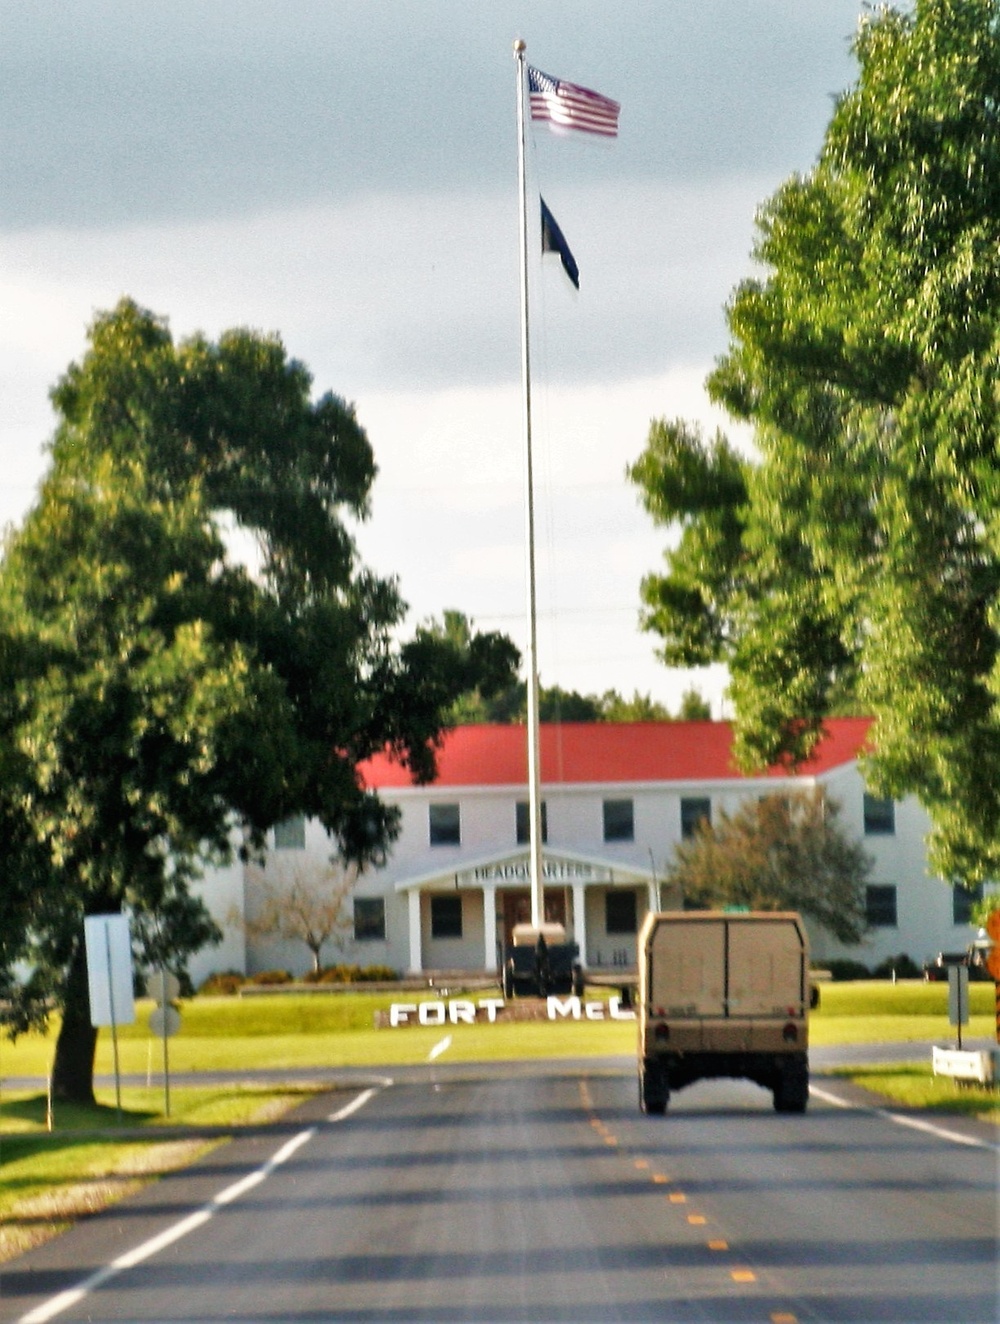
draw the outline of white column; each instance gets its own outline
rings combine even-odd
[[[496,972],[497,968],[496,933],[496,886],[487,884],[483,889],[484,954],[484,967],[487,972]]]
[[[659,886],[655,879],[651,879],[647,884],[648,892],[648,907],[651,912],[658,912],[660,908]]]
[[[574,882],[571,887],[572,895],[573,923],[574,940],[578,945],[580,962],[585,968],[587,963],[587,948],[585,906],[586,889],[583,883]]]
[[[421,908],[421,894],[418,888],[413,888],[408,894],[409,949],[410,955],[409,974],[420,974],[422,970]]]

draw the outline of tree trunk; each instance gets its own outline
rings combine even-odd
[[[79,1103],[95,1103],[93,1084],[95,1052],[98,1034],[97,1028],[91,1025],[85,944],[80,936],[68,973],[62,1022],[57,1041],[52,1079],[52,1093],[56,1100]]]

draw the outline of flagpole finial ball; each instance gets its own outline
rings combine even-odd
[[[516,38],[513,44],[513,48],[516,56],[524,52],[526,48],[526,44],[524,40],[520,38]]]

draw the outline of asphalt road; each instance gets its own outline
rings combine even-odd
[[[929,1119],[863,1105],[851,1088],[820,1077],[806,1117],[775,1115],[768,1094],[741,1082],[705,1082],[673,1095],[667,1118],[645,1118],[637,1109],[634,1073],[625,1067],[585,1064],[451,1069],[439,1063],[395,1073],[392,1084],[358,1082],[313,1100],[279,1127],[242,1138],[5,1267],[0,1278],[0,1320],[487,1321],[797,1321],[994,1323],[1000,1314],[997,1284],[997,1144],[994,1130],[973,1122]]]

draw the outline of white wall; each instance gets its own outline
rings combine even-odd
[[[895,833],[864,835],[864,780],[854,765],[837,770],[823,780],[829,795],[841,805],[840,824],[859,840],[874,863],[869,882],[897,886],[897,926],[872,928],[859,945],[848,947],[820,934],[814,934],[814,953],[818,959],[851,957],[873,968],[894,955],[906,954],[919,965],[943,950],[964,950],[975,934],[969,926],[953,924],[952,888],[927,870],[925,841],[930,828],[929,819],[914,796],[895,804]]]
[[[245,971],[247,959],[246,942],[242,928],[230,921],[233,914],[242,914],[244,909],[244,872],[242,864],[237,860],[227,867],[207,870],[203,879],[192,887],[192,892],[203,900],[225,937],[219,946],[203,948],[192,957],[188,964],[188,970],[196,989],[212,973],[226,970]]]

